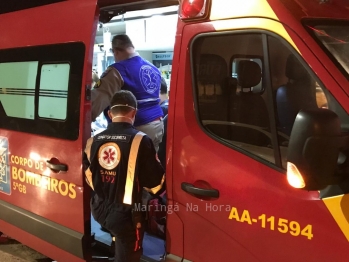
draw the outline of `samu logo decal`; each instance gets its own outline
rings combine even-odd
[[[4,137],[0,137],[0,192],[6,194],[10,195],[11,193],[11,181],[9,165],[8,160],[9,162],[8,154],[9,150],[8,149],[8,139]]]
[[[155,70],[152,66],[148,65],[143,65],[140,70],[139,74],[140,80],[142,84],[143,87],[147,93],[152,94],[160,89],[160,76],[159,71]]]
[[[106,143],[101,146],[98,153],[98,157],[99,163],[103,168],[107,170],[111,170],[113,169],[119,164],[121,156],[121,152],[119,146],[115,143]]]

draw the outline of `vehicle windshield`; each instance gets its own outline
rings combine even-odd
[[[345,73],[347,78],[349,78],[349,24],[338,23],[332,22],[327,24],[307,25],[307,26],[310,31],[315,38],[321,43],[330,54],[340,68],[343,73]]]

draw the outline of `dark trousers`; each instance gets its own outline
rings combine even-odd
[[[91,210],[94,218],[101,226],[109,231],[115,238],[115,262],[139,262],[143,251],[142,244],[144,233],[143,212],[133,212],[128,208],[114,206],[109,204],[104,201],[99,200],[97,195],[96,195],[91,201]],[[136,229],[137,221],[143,225],[140,229]]]
[[[113,234],[115,237],[115,262],[139,262],[143,251],[142,243],[144,235],[144,228],[136,229],[133,223],[131,221],[122,227],[124,228],[117,234]]]

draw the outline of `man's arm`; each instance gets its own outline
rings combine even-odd
[[[92,143],[93,141],[93,137],[89,138],[86,144],[86,147],[84,153],[83,164],[86,177],[86,181],[89,186],[94,190],[93,184],[92,181],[92,173],[89,168],[91,163],[90,156]]]
[[[139,158],[139,181],[141,186],[147,191],[155,195],[163,187],[165,180],[165,172],[157,156],[152,140],[148,136],[144,136],[141,143],[140,147]]]
[[[91,112],[92,121],[95,121],[96,117],[101,114],[105,108],[109,106],[111,98],[116,92],[120,90],[124,83],[124,81],[121,75],[118,70],[113,67],[108,67],[106,71],[102,75],[100,79],[91,91],[92,114]]]

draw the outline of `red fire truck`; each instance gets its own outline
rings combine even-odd
[[[347,261],[349,234],[348,134],[349,117],[349,4],[346,0],[183,0],[179,2],[179,17],[174,50],[167,132],[166,178],[167,189],[166,261],[248,261]],[[91,136],[90,99],[93,46],[98,22],[107,23],[112,17],[129,11],[178,4],[171,0],[57,0],[23,1],[11,0],[0,3],[0,231],[60,262],[91,261],[90,191],[84,181],[82,154],[86,140]]]

